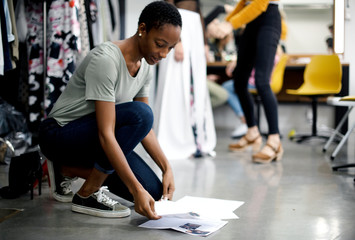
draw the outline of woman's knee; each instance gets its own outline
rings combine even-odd
[[[258,93],[263,93],[272,91],[271,90],[271,89],[269,81],[255,81],[255,86],[258,91]]]
[[[128,121],[132,122],[132,121],[136,122],[145,126],[149,129],[152,127],[154,119],[153,114],[153,112],[149,105],[145,103],[137,101],[133,101],[133,102],[126,103],[121,105],[120,103],[117,107],[118,111],[115,111],[117,115],[121,115],[120,108],[124,107],[125,109],[123,113],[127,116],[129,116],[129,120]],[[116,120],[117,118],[121,116],[117,116]]]
[[[235,80],[234,83],[234,92],[237,93],[238,96],[243,96],[248,93],[248,86],[246,81],[246,85],[245,82]]]
[[[251,73],[242,72],[238,71],[240,72],[236,72],[234,75],[233,83],[234,91],[238,93],[239,92],[247,91],[248,89],[248,85],[250,74]]]
[[[142,111],[144,115],[146,120],[150,122],[151,126],[152,125],[154,120],[154,116],[153,112],[151,108],[148,104],[142,103],[141,104]]]
[[[234,85],[233,80],[227,80],[229,81],[224,81],[226,82],[222,83],[222,87],[228,91],[229,92],[234,92]]]
[[[135,107],[137,111],[140,115],[143,120],[149,125],[149,124],[152,125],[154,119],[152,110],[148,104],[141,102],[136,102],[138,101],[134,102],[132,102],[136,105]]]

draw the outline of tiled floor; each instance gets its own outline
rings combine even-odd
[[[215,158],[189,159],[172,161],[176,184],[175,201],[186,195],[243,201],[246,203],[234,212],[241,218],[229,221],[227,225],[207,239],[254,239],[283,239],[340,239],[351,240],[355,239],[355,186],[353,180],[355,176],[355,168],[340,172],[332,172],[331,165],[355,161],[354,133],[333,162],[328,158],[335,147],[334,143],[326,154],[322,152],[322,143],[315,141],[302,144],[291,142],[286,136],[291,129],[306,131],[310,129],[305,116],[305,106],[281,105],[279,114],[285,154],[282,162],[260,165],[251,163],[251,152],[233,153],[227,151],[227,145],[232,141],[229,137],[230,129],[217,128],[218,144],[216,148],[217,155]],[[132,216],[121,219],[107,219],[87,216],[71,212],[69,204],[59,203],[50,198],[48,184],[44,182],[43,193],[40,197],[36,190],[34,200],[29,200],[29,195],[25,195],[18,199],[12,200],[0,199],[0,209],[9,208],[24,209],[0,224],[0,240],[31,239],[134,239],[197,239],[195,237],[169,230],[152,230],[136,227],[147,219],[132,211]],[[327,125],[333,110],[324,105],[320,110],[320,125],[324,121]],[[0,168],[0,187],[7,185],[7,167],[3,165]],[[214,113],[225,114],[224,110],[218,110]],[[216,125],[221,120],[216,115]]]

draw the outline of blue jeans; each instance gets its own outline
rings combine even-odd
[[[237,65],[233,73],[235,90],[240,100],[240,102],[244,112],[248,127],[256,126],[256,122],[254,114],[254,101],[248,90],[248,83],[253,67],[255,67],[255,84],[259,95],[263,104],[269,129],[269,134],[274,134],[279,133],[278,122],[278,109],[276,97],[272,91],[269,82],[273,67],[276,50],[279,42],[281,31],[281,17],[277,5],[269,4],[267,10],[251,22],[247,24],[243,34],[242,34],[238,48],[238,52]]]
[[[62,127],[58,125],[54,119],[48,118],[41,123],[39,134],[39,140],[42,153],[51,161],[59,165],[88,168],[95,168],[105,173],[110,174],[103,185],[107,185],[110,191],[119,196],[132,202],[133,198],[124,184],[114,170],[101,146],[99,139],[95,112],[70,122]],[[153,112],[147,104],[140,102],[129,102],[127,103],[119,104],[115,106],[116,118],[115,133],[116,139],[122,150],[133,172],[142,185],[152,196],[156,200],[160,199],[162,195],[162,186],[161,182],[155,174],[140,156],[136,154],[133,150],[151,130],[153,122]]]
[[[232,78],[231,80],[225,81],[222,85],[222,87],[228,91],[228,97],[227,101],[230,106],[234,112],[235,112],[238,117],[243,117],[244,115],[244,113],[239,100],[238,96],[235,92],[234,87],[234,82]]]

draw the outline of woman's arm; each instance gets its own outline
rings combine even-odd
[[[267,8],[269,3],[269,0],[253,0],[250,4],[246,5],[245,4],[246,0],[243,0],[238,3],[236,7],[226,18],[226,20],[230,22],[235,30],[241,26],[250,22],[259,16],[262,12],[266,11]]]
[[[174,57],[177,62],[183,61],[184,59],[184,53],[183,46],[181,41],[180,41],[175,45],[174,50]]]
[[[135,204],[135,211],[151,219],[158,219],[158,217],[154,210],[154,199],[150,195],[143,187],[137,179],[131,169],[124,154],[119,145],[115,137],[115,122],[116,124],[115,103],[113,102],[99,101],[95,101],[96,118],[97,120],[99,138],[101,145],[113,168],[125,184],[134,198]]]
[[[166,199],[172,200],[173,194],[175,190],[175,187],[173,174],[172,169],[168,160],[163,152],[157,139],[154,130],[152,129],[142,141],[142,144],[144,148],[148,153],[156,164],[158,165],[161,170],[163,174],[163,180],[162,178],[163,188],[163,198],[168,198]],[[133,99],[136,101],[140,101],[145,103],[148,104],[148,98],[144,97],[139,97],[141,98],[137,98]]]

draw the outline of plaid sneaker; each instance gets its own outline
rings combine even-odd
[[[47,160],[48,170],[51,186],[51,192],[54,199],[60,202],[71,202],[73,198],[74,194],[72,191],[71,186],[72,182],[78,179],[77,177],[73,178],[62,176],[57,165],[52,162],[49,160]]]
[[[83,197],[78,194],[75,194],[72,201],[72,211],[90,215],[101,217],[112,218],[116,218],[129,216],[131,212],[128,207],[122,205],[118,202],[109,197],[105,192],[109,192],[106,186],[102,187],[96,192],[87,197]]]

